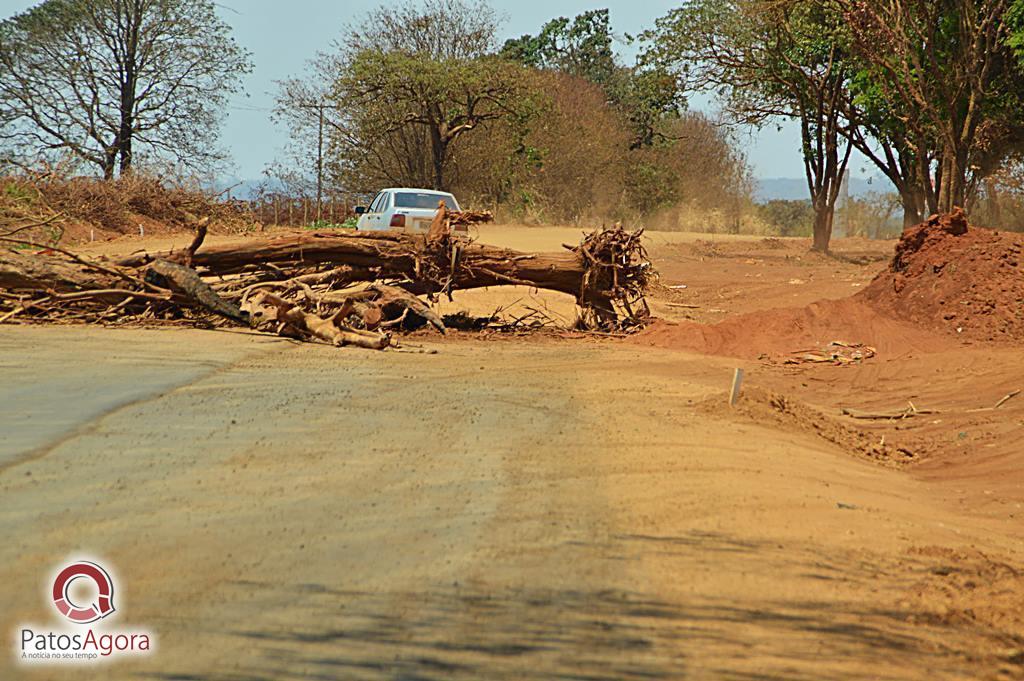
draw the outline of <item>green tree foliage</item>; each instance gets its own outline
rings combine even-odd
[[[622,66],[617,60],[613,46],[614,41],[608,9],[586,11],[572,19],[561,17],[546,23],[536,36],[526,35],[506,41],[500,53],[505,58],[538,69],[558,71],[587,80],[602,87],[610,101],[630,123],[633,131],[630,147],[636,149],[666,140],[664,125],[677,118],[685,108],[686,101],[673,75],[657,65]]]
[[[506,41],[500,52],[501,57],[535,68],[554,70],[582,78],[600,85],[607,85],[618,70],[614,54],[609,12],[606,8],[584,12],[573,19],[561,17],[544,24],[537,36],[527,35]]]
[[[1012,0],[1009,5],[1003,18],[1003,22],[1005,26],[1007,33],[1005,42],[1019,63],[1024,63],[1024,0]]]
[[[1024,120],[1020,116],[1024,78],[1021,67],[1022,21],[1024,10],[1018,0],[943,0],[936,2],[913,2],[909,0],[836,0],[851,28],[858,57],[864,65],[863,77],[869,99],[891,103],[880,110],[883,127],[903,133],[917,151],[918,179],[928,209],[943,212],[955,206],[970,206],[981,182],[1024,144]]]
[[[613,49],[614,40],[607,8],[585,12],[572,19],[562,17],[546,23],[536,35],[527,35],[506,42],[501,52],[503,56],[534,68],[586,80],[601,88],[607,103],[628,131],[628,145],[619,151],[619,168],[623,168],[621,192],[630,210],[649,216],[661,214],[682,203],[695,205],[723,201],[735,206],[734,196],[748,189],[748,183],[737,181],[731,189],[719,185],[718,179],[736,180],[745,175],[745,161],[732,151],[731,142],[723,131],[714,129],[703,116],[685,114],[686,101],[675,75],[658,63],[644,63],[628,67],[620,63]],[[694,151],[699,148],[713,154],[716,166],[701,190],[690,183],[698,167],[710,170]],[[709,141],[714,149],[704,147]],[[552,151],[545,149],[549,160]]]
[[[222,158],[215,144],[224,104],[238,90],[241,76],[252,68],[248,53],[232,40],[229,27],[216,16],[213,3],[207,0],[48,0],[0,23],[0,143],[11,160],[65,153],[100,170],[106,178],[131,170],[139,154],[170,159],[193,168],[206,168]]]
[[[827,251],[841,178],[849,162],[850,148],[843,135],[850,69],[843,16],[830,4],[807,0],[691,0],[657,21],[656,28],[644,35],[649,44],[646,60],[674,71],[685,89],[717,93],[734,122],[759,126],[781,119],[797,120],[801,133],[801,148],[810,197],[815,210],[814,249]]]
[[[923,136],[907,123],[911,116],[904,102],[890,98],[878,81],[877,74],[860,60],[855,60],[849,87],[851,95],[848,101],[846,136],[852,146],[872,162],[877,169],[892,183],[900,200],[905,228],[922,221],[928,210],[926,186],[930,183],[929,168],[934,157],[934,143],[929,137]]]
[[[316,150],[320,111],[324,111],[330,192],[339,186],[351,193],[370,193],[385,185],[436,186],[457,192],[463,200],[500,207],[519,218],[565,222],[585,220],[648,218],[681,203],[698,210],[741,205],[736,196],[749,190],[745,163],[725,131],[700,115],[682,113],[683,102],[675,77],[664,69],[623,67],[618,63],[607,9],[545,23],[537,36],[524,36],[495,49],[496,19],[487,6],[454,0],[427,0],[395,7],[383,7],[346,32],[334,49],[314,60],[310,76],[282,82],[275,115],[291,127],[302,166],[309,169]]]
[[[672,137],[665,132],[680,116],[686,107],[686,99],[675,77],[666,69],[659,66],[638,66],[630,69],[622,69],[608,87],[609,96],[629,122],[633,134],[630,147],[636,149],[652,146],[659,142],[671,141]]]
[[[718,92],[738,122],[761,124],[784,118],[799,120],[810,195],[817,212],[815,246],[827,246],[835,195],[849,146],[859,149],[892,183],[901,197],[905,225],[914,224],[926,214],[962,205],[970,207],[983,180],[1001,167],[1024,143],[1021,61],[1024,38],[1024,7],[1020,0],[943,0],[935,3],[912,0],[691,0],[659,22],[648,56],[673,65],[686,87]]]
[[[809,200],[792,200],[774,199],[759,205],[758,211],[761,218],[772,230],[781,236],[807,236],[812,233],[815,215],[814,207]]]

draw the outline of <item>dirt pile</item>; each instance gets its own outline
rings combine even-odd
[[[823,300],[804,307],[772,309],[735,316],[713,325],[694,322],[656,323],[632,338],[632,343],[749,359],[766,359],[783,363],[792,358],[819,351],[835,342],[869,345],[880,354],[891,356],[918,350],[934,351],[946,345],[947,341],[912,325],[879,313],[866,303],[853,297],[840,300]]]
[[[855,297],[880,312],[927,327],[940,329],[967,338],[979,340],[1024,340],[1024,272],[1020,265],[1024,243],[1024,235],[999,232],[969,225],[963,211],[932,217],[926,222],[905,232],[896,248],[895,256],[887,270],[878,275],[872,283]]]
[[[635,338],[636,343],[751,359],[787,360],[795,353],[807,353],[836,341],[864,344],[890,356],[918,350],[933,351],[948,348],[953,338],[989,341],[1024,341],[1024,272],[1020,265],[1024,244],[1024,234],[1005,233],[971,226],[963,212],[959,211],[934,217],[904,233],[887,268],[875,277],[865,289],[851,297],[839,300],[822,300],[803,307],[772,309],[735,316],[712,326],[691,322],[657,324]]]

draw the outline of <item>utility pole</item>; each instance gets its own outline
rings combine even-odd
[[[324,136],[325,110],[331,106],[322,101],[316,104],[304,104],[300,105],[301,108],[318,109],[318,149],[316,167],[317,185],[316,208],[316,219],[318,223],[322,218],[323,192],[323,148]]]
[[[323,144],[324,122],[324,105],[322,102],[318,108],[319,119],[318,132],[317,180],[317,189],[316,218],[318,223],[322,220],[323,170]]]

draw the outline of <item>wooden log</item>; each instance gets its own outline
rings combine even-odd
[[[863,411],[851,408],[842,407],[840,411],[842,415],[855,419],[864,420],[900,420],[922,415],[930,415],[939,414],[939,411],[927,409],[920,409],[909,407],[905,410],[888,412],[873,412]]]
[[[157,278],[160,285],[180,293],[197,306],[243,325],[248,325],[249,321],[248,315],[244,313],[235,305],[221,298],[193,269],[181,264],[164,260],[156,260],[149,266],[153,276]]]
[[[280,323],[279,331],[283,335],[292,335],[296,331],[301,336],[311,336],[338,346],[353,345],[369,349],[382,350],[390,345],[390,335],[383,333],[372,333],[344,327],[339,324],[340,314],[326,319],[304,311],[293,303],[273,294],[262,292],[245,304],[245,311],[253,318],[262,323]]]
[[[49,290],[59,292],[70,292],[94,289],[115,289],[121,280],[117,277],[98,270],[87,268],[63,258],[44,254],[31,254],[8,251],[0,251],[0,289],[13,290]]]
[[[379,283],[373,283],[367,288],[368,292],[377,294],[378,298],[373,302],[381,308],[387,308],[393,306],[403,309],[403,319],[406,312],[411,312],[419,316],[441,333],[445,334],[446,328],[441,317],[422,301],[405,290],[400,288]]]
[[[212,275],[229,275],[267,264],[280,266],[330,264],[364,270],[377,270],[379,278],[405,279],[412,282],[402,287],[415,293],[431,293],[441,289],[440,282],[424,281],[424,269],[434,263],[445,277],[450,274],[447,251],[439,253],[430,251],[423,235],[394,232],[306,232],[288,234],[268,239],[256,239],[201,248],[192,257],[192,265],[201,272]],[[563,292],[580,298],[587,269],[584,258],[572,251],[530,254],[476,242],[460,242],[459,266],[454,273],[453,290],[514,284]],[[136,254],[117,262],[123,267],[139,267],[157,258],[175,261],[175,252],[151,253]]]

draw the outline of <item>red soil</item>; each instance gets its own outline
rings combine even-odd
[[[905,232],[896,248],[895,256],[889,268],[878,276],[857,298],[878,311],[928,328],[937,329],[975,340],[1024,340],[1024,271],[1020,266],[1024,241],[1024,235],[971,227],[961,210],[950,214],[932,217],[926,222]]]
[[[840,300],[822,300],[804,307],[764,310],[736,316],[711,326],[692,322],[658,323],[634,338],[636,343],[744,358],[775,358],[822,347],[833,341],[864,343],[891,357],[914,350],[937,351],[951,347],[951,335],[963,340],[1001,340],[1024,341],[1024,272],[1020,267],[1024,236],[969,226],[962,210],[933,218],[905,232],[895,250],[893,261],[859,294]]]
[[[855,297],[836,301],[824,300],[799,308],[772,309],[736,316],[714,325],[707,325],[694,322],[682,322],[672,325],[660,321],[633,338],[639,344],[750,359],[767,358],[778,359],[803,351],[816,350],[834,341],[865,344],[876,348],[879,354],[891,356],[904,354],[914,350],[936,351],[949,346],[948,340],[877,312]]]

